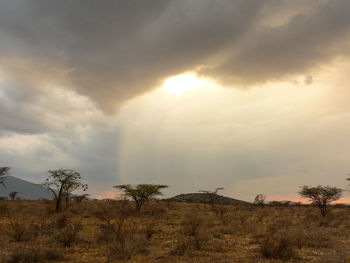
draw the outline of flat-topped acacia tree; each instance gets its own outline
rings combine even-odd
[[[168,187],[167,185],[147,184],[141,184],[133,185],[128,184],[124,185],[120,185],[112,186],[115,188],[119,190],[123,191],[124,195],[132,199],[135,203],[135,207],[136,211],[140,211],[142,206],[146,203],[153,198],[162,194],[160,190]]]
[[[198,192],[206,194],[208,198],[208,201],[212,207],[212,209],[215,209],[215,205],[217,202],[218,196],[218,192],[224,189],[223,187],[219,187],[217,188],[213,191],[203,190],[201,190]]]
[[[81,183],[81,175],[77,171],[68,169],[60,169],[58,170],[52,170],[48,171],[49,175],[45,182],[43,186],[47,187],[53,194],[55,198],[56,204],[56,212],[59,212],[61,209],[61,202],[63,198],[67,199],[72,192],[80,188],[84,191],[86,191],[89,185]]]
[[[307,186],[303,186],[299,193],[301,197],[309,198],[320,210],[322,216],[325,216],[329,211],[329,204],[334,201],[338,200],[341,197],[342,193],[342,189],[331,186],[324,186],[318,185],[320,186],[311,187]]]

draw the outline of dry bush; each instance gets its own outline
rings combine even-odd
[[[227,217],[229,210],[227,206],[223,205],[213,205],[212,208],[212,210],[218,219],[224,224],[228,223],[228,217]]]
[[[8,225],[5,229],[5,232],[8,237],[9,237],[10,241],[17,242],[19,242],[27,240],[29,237],[27,229],[27,225],[26,221],[15,218],[10,218],[10,221]]]
[[[339,250],[332,251],[332,252],[325,255],[324,255],[320,261],[320,263],[347,263],[349,258],[347,258],[345,252],[338,249]]]
[[[180,256],[189,255],[193,254],[191,252],[195,250],[200,250],[202,249],[204,245],[208,244],[209,240],[210,240],[209,235],[205,232],[200,232],[194,236],[189,236],[184,233],[180,232],[177,236],[176,242],[173,243],[173,247],[170,251],[170,255],[178,255]]]
[[[55,226],[58,228],[56,229],[61,229],[67,226],[70,222],[68,215],[65,213],[60,213],[62,214],[58,214],[54,220]]]
[[[78,224],[69,223],[68,225],[58,231],[56,235],[56,239],[58,243],[65,247],[71,247],[77,240],[77,236],[80,230],[81,230],[81,226],[82,225]]]
[[[143,234],[137,233],[130,233],[122,239],[112,241],[107,247],[106,253],[107,255],[107,262],[113,262],[117,259],[131,259],[135,255],[145,255],[149,254],[149,242]]]
[[[283,260],[288,260],[298,258],[295,250],[296,244],[294,239],[291,233],[292,222],[288,219],[271,220],[267,226],[260,224],[260,232],[257,232],[255,236],[257,243],[259,247],[259,252],[263,258],[269,258]]]
[[[334,241],[332,237],[332,235],[330,231],[324,228],[310,227],[304,230],[304,246],[315,248],[330,248],[334,246]]]
[[[157,225],[155,221],[151,220],[143,222],[142,223],[143,227],[141,229],[142,233],[144,234],[148,241],[149,240],[150,240],[154,234],[158,231],[156,227],[157,227]]]
[[[112,204],[106,204],[100,207],[100,209],[96,210],[94,214],[97,219],[101,222],[98,226],[100,231],[97,237],[98,242],[108,243],[106,250],[107,261],[112,262],[119,259],[129,259],[136,255],[140,254],[145,255],[149,253],[148,249],[150,242],[147,240],[150,239],[155,232],[155,225],[151,222],[142,222],[142,224],[136,218],[130,217],[135,215],[134,209],[129,209],[131,208],[128,202],[119,201]],[[141,224],[143,227],[138,228]]]
[[[7,263],[34,263],[45,262],[60,261],[64,259],[63,252],[59,250],[56,248],[47,248],[40,250],[41,249],[29,248],[16,248],[10,255],[6,262]]]
[[[204,225],[204,221],[203,217],[199,216],[198,213],[195,213],[191,214],[185,215],[185,218],[182,223],[184,232],[187,235],[191,236],[195,236],[203,229]]]
[[[144,216],[149,216],[157,218],[161,218],[166,214],[167,210],[167,209],[164,203],[162,202],[156,201],[152,201],[148,203],[148,205],[143,207],[143,209],[139,215],[139,216],[143,217]]]
[[[286,231],[273,232],[267,231],[263,238],[258,239],[259,250],[261,254],[264,258],[270,258],[284,260],[289,260],[297,257],[294,247],[293,241]]]
[[[0,218],[4,216],[7,216],[9,212],[9,208],[7,203],[4,201],[0,200]]]
[[[97,217],[101,222],[99,225],[100,233],[97,237],[97,241],[102,242],[107,242],[114,239],[120,240],[123,234],[123,227],[126,219],[128,215],[117,213],[119,212],[114,210],[109,207],[104,206],[99,210],[95,211],[95,217]]]
[[[7,263],[35,263],[40,262],[41,258],[40,252],[36,249],[16,249],[10,256],[8,260],[7,259]]]
[[[27,227],[27,233],[30,238],[34,238],[38,236],[40,232],[40,226],[39,228],[38,224],[34,223],[29,223]]]
[[[182,236],[181,233],[177,236],[176,242],[174,242],[174,245],[170,251],[170,255],[174,255],[183,256],[187,253],[192,250],[192,241],[190,237],[183,235]]]
[[[190,215],[187,215],[183,222],[182,221],[183,227],[182,232],[186,235],[188,236],[192,243],[194,249],[199,250],[207,243],[209,239],[209,235],[207,229],[208,229],[208,225],[204,220],[204,218],[196,213],[194,213]]]
[[[226,242],[223,240],[217,239],[213,239],[208,241],[208,248],[213,251],[217,253],[225,253],[227,251],[226,246]]]
[[[116,239],[118,240],[122,238],[123,232],[124,219],[121,219],[113,222],[109,222],[103,223],[99,225],[100,231],[100,235],[97,236],[98,240],[99,241],[103,242],[107,242],[111,240]]]

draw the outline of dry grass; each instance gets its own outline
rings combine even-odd
[[[213,207],[205,204],[196,204],[157,202],[152,202],[138,214],[134,211],[133,204],[125,201],[94,201],[72,202],[69,209],[59,214],[54,213],[54,204],[49,201],[20,201],[0,201],[0,262],[8,263],[59,262],[91,263],[100,262],[176,262],[204,262],[244,262],[252,263],[285,262],[310,262],[333,263],[349,262],[350,246],[350,208],[341,206],[336,207],[324,218],[320,217],[316,207],[285,207],[225,206],[221,205]]]

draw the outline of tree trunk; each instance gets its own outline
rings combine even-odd
[[[61,202],[63,189],[63,185],[61,185],[61,187],[59,191],[59,193],[56,200],[56,211],[57,213],[61,211],[60,210],[61,206],[60,208]]]
[[[58,213],[60,211],[60,207],[61,199],[59,196],[56,200],[56,212]]]
[[[142,203],[140,202],[135,202],[136,207],[136,211],[139,212],[141,209]]]

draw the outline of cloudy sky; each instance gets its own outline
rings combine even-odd
[[[180,0],[122,1],[64,0],[58,1],[36,0],[2,0],[0,4],[0,166],[12,166],[12,175],[35,182],[43,182],[48,169],[71,168],[80,171],[95,197],[113,197],[115,193],[111,186],[124,183],[158,183],[171,185],[165,195],[214,189],[223,186],[225,195],[250,201],[259,193],[265,194],[269,200],[296,199],[299,187],[303,185],[329,184],[347,188],[345,179],[350,171],[350,2],[346,0],[250,0]]]

